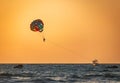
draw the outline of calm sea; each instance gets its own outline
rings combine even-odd
[[[13,68],[18,64],[0,64],[0,83],[120,83],[120,64],[103,64],[96,66],[94,66],[90,64],[25,64],[24,63],[23,68]]]

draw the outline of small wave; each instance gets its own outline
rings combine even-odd
[[[27,77],[32,77],[34,75],[30,73],[26,73],[16,74],[6,73],[2,73],[1,72],[0,77],[10,77],[14,76],[18,77],[16,76]]]
[[[53,82],[57,81],[49,78],[37,78],[39,79],[34,79],[30,81],[37,83],[35,82],[43,83]]]
[[[77,78],[75,79],[80,78],[82,78],[80,76],[76,75],[71,75],[70,78]]]
[[[28,80],[32,78],[30,77],[20,77],[16,76],[18,77],[11,77],[14,79],[24,80]]]
[[[119,77],[120,79],[120,75],[117,74],[107,73],[103,75],[105,76],[104,77],[110,78]]]
[[[119,74],[109,73],[104,73],[100,74],[87,74],[80,78],[83,79],[95,79],[93,78],[98,79],[102,79],[106,80],[107,79],[111,80],[120,81],[120,75]]]
[[[38,78],[33,80],[32,81],[36,83],[36,82],[43,83],[51,83],[62,82],[66,82],[64,78],[60,77],[48,77],[44,78],[46,77],[40,77],[42,78]]]
[[[2,73],[1,72],[0,77],[3,76],[15,76],[19,74],[14,74],[6,73]]]
[[[119,74],[107,73],[105,74],[104,74],[103,78],[104,76],[104,78],[116,81],[120,81],[120,75]]]
[[[42,79],[35,79],[30,81],[33,81],[31,82],[40,83],[46,83],[46,81]]]
[[[87,74],[89,75],[85,75],[81,78],[84,79],[90,79],[98,77],[102,77],[102,75],[99,75],[95,74],[97,75],[92,74],[94,75],[90,74],[92,75]]]
[[[61,82],[65,82],[65,77],[51,77],[49,78],[55,81]]]

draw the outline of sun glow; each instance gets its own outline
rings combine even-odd
[[[119,46],[120,36],[119,30],[120,24],[119,26],[120,10],[119,12],[120,2],[118,1],[99,1],[91,0],[93,1],[84,0],[86,1],[80,0],[9,0],[1,0],[0,3],[0,28],[1,26],[0,35],[1,40],[0,43],[0,62],[3,63],[20,63],[18,62],[25,63],[86,63],[90,62],[94,59],[97,58],[100,62],[107,63],[109,62],[114,63],[112,62],[119,63],[120,61],[120,49],[120,44]],[[31,31],[30,28],[30,23],[34,20],[39,18],[43,20],[44,24],[45,24],[43,33],[39,33]],[[46,42],[42,42],[42,38],[43,34],[46,38]]]

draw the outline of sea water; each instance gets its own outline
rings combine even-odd
[[[94,66],[90,64],[25,64],[24,63],[23,68],[13,68],[18,64],[0,64],[0,83],[120,83],[120,64],[103,64],[96,66]],[[114,65],[118,67],[113,67]]]

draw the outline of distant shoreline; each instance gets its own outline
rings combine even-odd
[[[4,65],[13,64],[27,64],[30,65],[28,64],[32,65],[31,64],[35,65],[33,64],[38,65],[36,64],[41,65],[80,65],[84,64],[82,65],[86,64],[87,65],[88,64],[89,65],[93,63],[0,63],[0,65]],[[98,63],[101,65],[106,65],[109,64],[107,65],[112,64],[118,65],[116,64],[120,65],[120,63]]]

